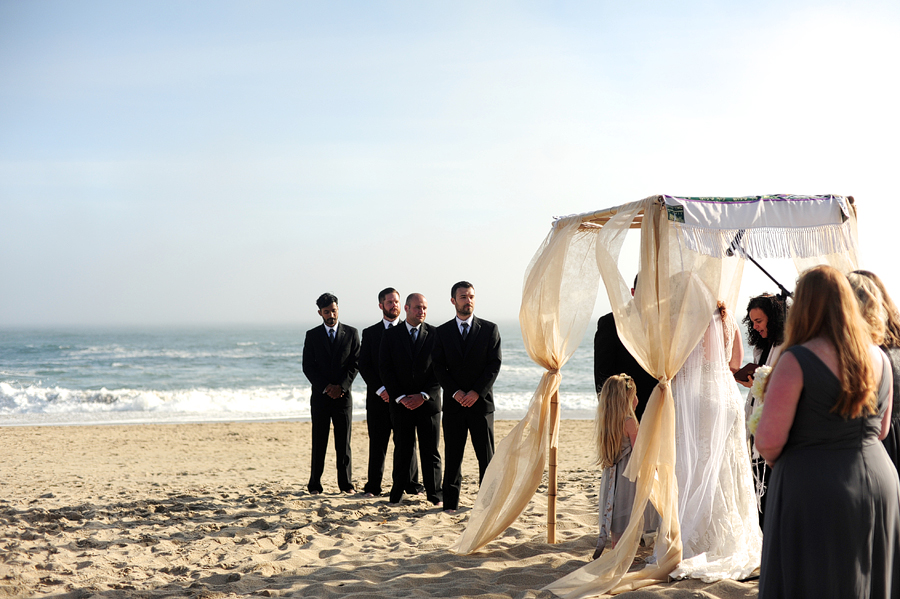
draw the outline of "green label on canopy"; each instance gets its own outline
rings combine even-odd
[[[679,205],[667,205],[667,216],[668,220],[681,223],[685,223],[684,212],[684,207]]]

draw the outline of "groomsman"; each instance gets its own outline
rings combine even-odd
[[[456,317],[438,327],[434,356],[434,368],[446,399],[443,406],[443,422],[445,471],[442,488],[445,512],[455,512],[458,508],[461,485],[461,468],[467,436],[471,434],[473,447],[479,464],[479,485],[494,454],[494,405],[492,388],[501,368],[501,341],[497,325],[474,316],[475,294],[473,284],[461,280],[451,288],[451,301],[456,311]]]
[[[307,331],[302,354],[302,368],[311,385],[312,455],[308,491],[314,495],[323,492],[321,481],[330,429],[333,422],[335,438],[334,443],[336,455],[337,479],[340,490],[345,493],[353,493],[350,438],[352,415],[351,384],[357,373],[360,347],[357,329],[338,323],[338,298],[332,294],[324,293],[317,300],[318,313],[324,324]]]
[[[428,500],[438,506],[442,505],[441,478],[441,460],[438,448],[440,429],[441,391],[432,364],[432,356],[436,335],[435,328],[425,323],[428,303],[423,295],[414,293],[407,297],[405,305],[406,321],[401,325],[385,331],[381,342],[379,367],[381,378],[388,394],[394,430],[394,461],[392,477],[393,481],[389,503],[397,505],[411,482],[409,465],[413,456],[415,440],[418,436],[422,478]]]
[[[386,330],[400,323],[401,299],[397,290],[390,287],[381,291],[378,295],[378,306],[384,317],[378,322],[363,330],[359,363],[359,371],[367,385],[366,407],[367,413],[367,427],[369,438],[368,477],[363,489],[365,497],[374,497],[381,494],[385,458],[392,430],[389,397],[379,372],[379,354],[382,337]],[[410,486],[404,491],[414,495],[422,492],[423,488],[418,482],[418,460],[413,452],[410,468]]]

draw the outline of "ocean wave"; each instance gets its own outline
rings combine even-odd
[[[301,417],[309,417],[309,388],[295,387],[265,387],[246,389],[221,389],[151,390],[123,389],[76,390],[58,387],[44,387],[37,385],[16,385],[0,382],[0,416],[15,414],[115,412],[120,411],[134,412],[185,413],[206,413],[213,414],[234,412],[264,414],[271,413],[289,413]]]
[[[72,421],[80,421],[79,416],[95,414],[142,413],[151,420],[155,418],[167,421],[192,421],[200,414],[213,419],[232,417],[236,419],[271,418],[308,418],[310,414],[309,404],[310,388],[306,386],[276,386],[235,389],[196,388],[177,390],[107,389],[83,390],[27,384],[0,382],[0,425],[5,417],[35,415],[54,415],[57,420],[70,417]],[[503,391],[495,393],[495,407],[505,413],[524,414],[533,398],[533,391]],[[574,393],[560,392],[560,404],[563,411],[594,410],[597,398],[591,393]],[[365,392],[355,391],[353,395],[353,411],[359,417],[365,416]]]
[[[71,359],[86,358],[95,359],[137,360],[148,359],[205,360],[222,358],[227,359],[237,359],[258,356],[294,359],[301,357],[303,353],[299,350],[273,351],[254,343],[236,343],[237,347],[228,349],[204,350],[160,348],[140,349],[116,345],[94,346],[63,350],[64,357]]]

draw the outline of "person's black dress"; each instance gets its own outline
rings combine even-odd
[[[787,349],[796,357],[803,372],[804,384],[786,446],[774,465],[769,488],[764,533],[759,598],[764,599],[836,598],[843,599],[900,597],[900,482],[883,446],[877,439],[888,400],[886,386],[891,373],[886,359],[879,394],[879,415],[847,420],[830,411],[836,401],[840,387],[838,379],[814,353],[800,345]]]
[[[883,441],[886,450],[896,469],[900,472],[900,348],[887,348],[886,352],[890,360],[893,373],[893,394],[891,426],[888,435]]]

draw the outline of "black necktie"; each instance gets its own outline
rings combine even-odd
[[[329,329],[329,339],[331,344],[333,344],[335,339],[335,333],[334,329]]]
[[[411,344],[415,345],[417,338],[417,334],[418,332],[417,328],[411,328],[410,333]]]
[[[461,322],[462,332],[462,339],[465,341],[467,337],[468,331],[468,326],[469,326],[467,322],[463,322],[462,324]]]

